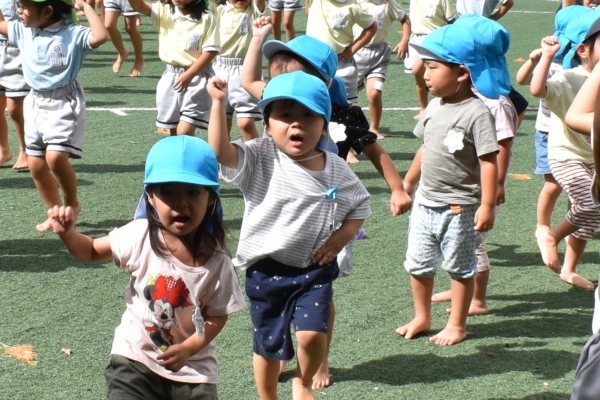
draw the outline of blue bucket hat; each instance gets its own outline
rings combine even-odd
[[[263,92],[263,99],[258,103],[262,113],[270,103],[277,100],[288,99],[295,100],[313,112],[324,117],[328,124],[330,121],[332,109],[331,102],[327,87],[323,81],[316,77],[308,74],[302,71],[293,71],[295,72],[281,74],[275,77],[268,83]]]
[[[505,55],[509,48],[510,44],[510,35],[507,29],[501,24],[495,21],[480,15],[473,14],[466,15],[458,19],[455,24],[471,27],[481,34],[485,42],[485,57],[493,73],[497,80],[501,95],[507,95],[511,92],[510,76]]]
[[[558,11],[555,17],[555,27],[556,31],[553,35],[557,37],[561,47],[559,51],[554,58],[556,60],[563,60],[566,54],[571,48],[571,42],[565,37],[565,30],[569,22],[581,15],[593,11],[591,8],[578,5],[571,5],[573,6],[565,7]]]
[[[574,58],[576,52],[577,46],[596,33],[600,31],[600,11],[591,11],[593,12],[584,13],[575,18],[568,23],[565,29],[564,34],[571,44],[571,48],[565,55],[563,61],[563,69],[569,69],[578,65],[578,63]]]
[[[471,78],[473,84],[480,93],[484,96],[491,99],[498,99],[500,95],[500,88],[490,66],[486,60],[484,51],[485,45],[485,41],[480,33],[471,27],[454,24],[450,24],[437,29],[427,35],[421,45],[409,43],[418,52],[421,59],[447,62],[464,65],[468,68]]]
[[[338,57],[333,48],[327,44],[307,35],[303,35],[297,37],[286,43],[278,40],[269,40],[265,42],[262,48],[262,52],[267,59],[271,60],[276,53],[282,51],[292,52],[309,63],[316,68],[326,81],[334,77],[337,70],[338,62]]]
[[[148,154],[146,161],[144,185],[173,182],[190,184],[215,188],[219,187],[218,165],[215,153],[209,145],[202,139],[186,135],[182,135],[164,138],[155,143]]]

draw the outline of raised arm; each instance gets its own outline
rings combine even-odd
[[[227,83],[216,77],[212,77],[207,84],[207,90],[212,100],[212,105],[208,130],[208,142],[215,153],[220,164],[233,169],[237,168],[238,162],[238,153],[237,146],[229,142],[229,136],[227,130],[226,113],[225,113],[227,97]]]
[[[109,38],[107,29],[105,27],[103,22],[97,14],[93,7],[88,4],[82,0],[76,0],[76,4],[79,9],[83,11],[88,21],[91,32],[89,43],[92,48],[96,48],[100,46],[106,42]]]
[[[152,8],[151,3],[148,3],[143,0],[129,0],[129,3],[133,9],[142,14],[148,16],[150,16],[152,12]]]
[[[560,45],[556,36],[548,36],[542,39],[542,53],[536,74],[535,73],[531,79],[530,86],[530,91],[533,96],[540,98],[545,98],[547,94],[547,82],[549,70],[553,59],[555,55],[560,49]]]
[[[256,99],[260,99],[266,84],[262,79],[262,46],[272,31],[271,18],[267,16],[263,16],[256,19],[253,23],[253,37],[251,41],[243,63],[241,80],[242,86],[250,95]]]
[[[590,76],[583,85],[577,94],[570,106],[565,118],[566,125],[570,128],[582,134],[590,135],[592,126],[595,121],[595,113],[598,106],[596,100],[600,93],[600,62],[594,68]],[[594,142],[599,135],[600,130],[597,130],[594,125]],[[592,147],[597,150],[595,142]]]
[[[514,0],[508,0],[503,4],[502,4],[500,8],[490,15],[490,19],[494,20],[498,20],[508,12],[514,5]]]
[[[541,58],[542,54],[542,48],[534,50],[530,53],[529,58],[518,71],[516,77],[516,81],[521,85],[529,85],[535,68],[538,64]]]

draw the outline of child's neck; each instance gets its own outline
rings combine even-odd
[[[297,163],[303,167],[309,170],[316,171],[322,171],[325,167],[325,161],[326,163],[325,154],[325,150],[315,149],[315,152],[311,152],[311,154],[301,157],[295,158],[288,156]]]
[[[581,61],[580,65],[589,73],[591,73],[594,67],[590,65],[590,63],[588,59],[581,59]]]
[[[462,82],[455,93],[450,96],[444,97],[442,99],[445,103],[454,104],[460,103],[466,100],[475,96],[471,89],[470,83]]]
[[[182,263],[189,266],[203,266],[208,260],[212,256],[212,252],[209,247],[206,241],[201,241],[200,246],[201,250],[199,258],[196,258],[196,250],[192,243],[195,232],[185,237],[177,236],[165,229],[161,230],[165,245],[171,255]]]
[[[41,30],[45,29],[50,26],[58,22],[60,20],[49,20],[39,25],[38,28]]]

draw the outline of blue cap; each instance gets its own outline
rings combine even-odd
[[[150,150],[146,160],[144,185],[173,182],[219,188],[218,166],[216,156],[211,147],[202,139],[186,135],[166,137],[158,141]]]
[[[585,13],[592,12],[591,8],[579,5],[573,5],[560,9],[555,16],[555,31],[554,35],[558,38],[561,48],[554,58],[557,60],[562,60],[567,52],[572,48],[571,43],[565,35],[565,30],[567,26],[572,20]]]
[[[497,80],[501,95],[507,95],[511,92],[510,76],[505,55],[509,48],[510,44],[510,35],[507,29],[500,23],[477,14],[466,15],[458,19],[455,23],[461,25],[472,27],[481,34],[485,42],[485,57],[493,73]]]
[[[286,43],[278,40],[270,40],[264,43],[262,50],[265,57],[270,61],[276,53],[282,51],[292,52],[315,67],[326,80],[330,79],[335,76],[338,64],[338,57],[333,48],[327,44],[307,35],[303,35],[297,37]]]
[[[600,31],[600,11],[591,11],[593,12],[584,13],[571,20],[567,25],[564,32],[564,36],[571,44],[570,50],[564,55],[563,62],[563,69],[569,69],[578,65],[578,62],[574,58],[577,48],[577,46],[596,33]]]
[[[464,65],[468,68],[471,78],[472,83],[481,94],[490,99],[498,99],[500,95],[500,88],[490,66],[486,60],[484,51],[485,47],[485,41],[480,33],[470,27],[454,24],[450,24],[437,29],[427,35],[421,45],[409,43],[412,47],[416,49],[421,59],[447,62]]]
[[[330,121],[332,109],[331,102],[327,87],[323,81],[316,77],[308,74],[303,71],[295,71],[278,75],[269,81],[263,92],[263,99],[258,103],[262,113],[267,105],[276,100],[287,99],[295,100],[313,112],[324,117],[327,123]]]

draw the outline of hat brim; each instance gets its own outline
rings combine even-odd
[[[259,101],[258,105],[262,113],[264,113],[265,108],[271,103],[278,100],[293,100],[299,103],[313,112],[323,117],[328,124],[330,121],[330,116],[325,115],[322,110],[317,104],[310,100],[306,98],[302,97],[296,97],[292,98],[288,96],[276,96],[270,98]]]
[[[276,53],[284,51],[286,52],[290,52],[294,54],[314,67],[324,80],[332,79],[326,75],[320,70],[320,66],[316,65],[310,60],[305,57],[294,49],[288,46],[287,43],[277,40],[268,40],[263,44],[262,51],[265,58],[270,61],[274,57]]]
[[[182,173],[173,173],[159,174],[153,173],[151,179],[148,179],[143,182],[146,185],[154,184],[173,183],[182,183],[201,186],[210,187],[220,187],[220,182],[207,179],[200,177],[197,175]]]
[[[417,52],[419,54],[419,58],[423,60],[430,60],[455,63],[454,61],[449,60],[445,59],[437,54],[426,48],[420,45],[409,43],[409,46],[413,47]]]
[[[600,32],[600,12],[597,12],[597,17],[595,21],[592,25],[588,30],[587,32],[584,40],[586,40],[598,32]]]

